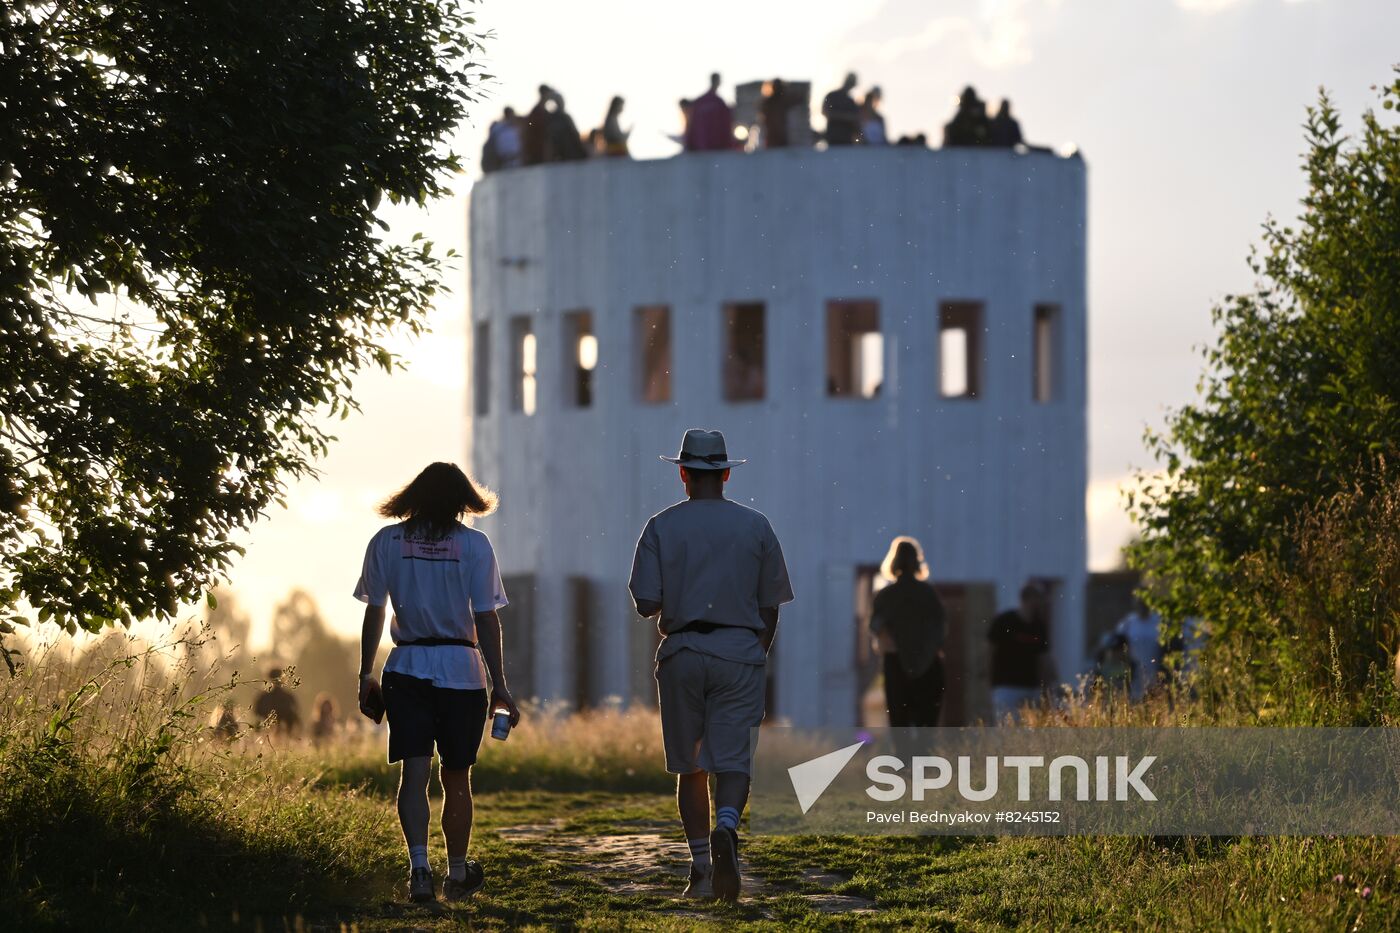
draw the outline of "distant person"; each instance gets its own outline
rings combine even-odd
[[[625,104],[624,98],[620,96],[615,96],[610,103],[601,131],[602,154],[612,157],[625,157],[629,155],[628,144],[629,132],[622,129],[620,122],[620,117]]]
[[[1141,701],[1160,681],[1164,672],[1165,647],[1162,641],[1162,621],[1160,615],[1150,610],[1140,597],[1135,597],[1129,613],[1123,617],[1100,645],[1099,654],[1104,654],[1110,649],[1122,649],[1129,663],[1131,671],[1129,696],[1135,702]]]
[[[236,705],[231,701],[226,701],[218,708],[212,728],[216,738],[226,742],[231,742],[237,738],[239,731],[239,723],[237,719]]]
[[[541,84],[538,89],[539,99],[526,117],[522,138],[522,165],[536,165],[546,161],[549,126],[554,96],[554,90],[546,84]]]
[[[759,118],[763,134],[763,143],[765,148],[786,148],[789,144],[788,114],[791,104],[787,97],[786,83],[778,77],[769,82],[759,108]]]
[[[987,144],[990,127],[986,112],[986,105],[978,96],[974,88],[969,85],[963,91],[959,98],[958,108],[952,120],[945,125],[943,146],[948,147],[977,146]]]
[[[284,670],[278,666],[268,669],[267,678],[270,683],[269,688],[259,695],[254,703],[253,710],[261,723],[267,724],[270,720],[277,734],[296,735],[301,723],[296,698],[282,681]]]
[[[513,108],[505,107],[501,118],[491,124],[483,153],[482,168],[485,173],[502,169],[515,167],[521,164],[523,155],[523,142],[520,121]]]
[[[520,714],[508,688],[502,661],[502,629],[497,610],[508,603],[488,536],[461,523],[462,516],[486,515],[495,509],[495,495],[481,489],[454,463],[433,463],[378,508],[380,516],[400,520],[379,530],[369,542],[355,596],[366,604],[362,632],[359,705],[363,714],[377,722],[381,714],[388,716],[388,762],[403,761],[396,806],[410,859],[409,898],[416,902],[436,901],[435,881],[428,859],[429,812],[428,793],[434,747],[440,759],[439,778],[443,789],[442,822],[449,868],[442,895],[449,901],[465,899],[483,887],[485,875],[480,864],[467,858],[473,818],[470,776],[489,711],[505,710],[514,725]],[[383,667],[382,684],[374,676],[374,662],[384,629],[386,603],[392,601],[395,616],[389,630],[394,644]]]
[[[1011,106],[1008,99],[1003,98],[996,114],[989,124],[987,141],[989,145],[1008,148],[1023,144],[1023,140],[1019,122],[1011,115]]]
[[[556,90],[552,99],[552,106],[546,126],[546,141],[545,162],[571,161],[587,159],[588,153],[576,124],[567,111],[563,97]]]
[[[926,582],[928,571],[919,542],[912,537],[902,536],[894,539],[881,567],[881,575],[890,583],[875,594],[870,626],[882,654],[887,707],[890,727],[930,727],[938,725],[945,686],[945,673],[942,652],[945,636],[945,610],[937,592]]]
[[[885,120],[879,108],[882,101],[882,90],[877,86],[869,90],[861,106],[861,142],[867,145],[878,146],[888,145],[889,141],[886,133]]]
[[[667,138],[685,148],[693,104],[690,99],[682,98],[678,103],[681,119],[681,130],[679,134],[668,135]]]
[[[721,83],[720,73],[710,75],[710,88],[691,103],[684,136],[684,147],[686,151],[728,151],[736,148],[732,110],[718,93]]]
[[[902,146],[909,146],[927,148],[928,144],[926,134],[922,133],[901,136],[895,145]]]
[[[1049,680],[1045,670],[1049,651],[1048,599],[1042,587],[1031,582],[1021,588],[1018,608],[1000,612],[992,621],[987,634],[992,647],[990,680],[994,716],[999,725],[1009,717],[1013,722],[1019,721],[1021,709],[1038,703]]]
[[[337,705],[333,697],[328,693],[323,692],[317,696],[314,705],[314,717],[312,723],[312,739],[317,744],[323,744],[335,736],[339,728],[339,713]]]
[[[655,659],[666,770],[677,775],[677,806],[693,859],[684,896],[736,900],[740,892],[737,826],[748,797],[752,760],[751,731],[764,719],[767,657],[776,633],[780,606],[793,598],[781,546],[765,515],[723,497],[731,468],[746,461],[729,459],[721,432],[693,429],[685,432],[679,456],[662,458],[677,465],[688,497],[649,519],[637,544],[629,587],[640,616],[657,619],[663,637]],[[709,774],[715,774],[715,826],[710,828]]]
[[[851,94],[857,83],[857,77],[853,72],[846,76],[842,85],[825,96],[822,106],[822,113],[826,120],[825,138],[829,146],[853,145],[859,141],[861,129],[861,109]]]

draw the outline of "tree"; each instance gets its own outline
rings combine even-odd
[[[1144,536],[1132,548],[1135,565],[1149,567],[1168,585],[1154,598],[1173,618],[1204,614],[1218,633],[1227,633],[1239,610],[1235,592],[1250,562],[1263,560],[1283,573],[1300,562],[1300,520],[1345,490],[1374,491],[1383,481],[1379,463],[1400,453],[1400,131],[1389,117],[1366,111],[1358,140],[1343,136],[1339,116],[1324,92],[1306,122],[1308,191],[1295,226],[1266,222],[1263,247],[1250,258],[1258,283],[1253,293],[1228,297],[1213,313],[1220,340],[1206,351],[1199,400],[1170,415],[1164,433],[1149,432],[1148,443],[1165,469],[1159,477],[1142,475],[1133,506]],[[1400,79],[1379,91],[1384,112],[1400,105]]]
[[[232,0],[17,1],[0,11],[0,413],[0,625],[23,622],[25,606],[70,630],[170,615],[208,590],[238,550],[229,538],[277,500],[287,479],[308,474],[331,438],[317,427],[317,415],[354,411],[350,376],[365,365],[395,366],[379,342],[394,325],[418,332],[443,258],[428,243],[390,244],[374,212],[382,197],[422,203],[441,194],[458,161],[443,145],[472,99],[473,21],[458,0],[292,0],[252,6]]]

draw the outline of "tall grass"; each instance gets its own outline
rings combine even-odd
[[[207,706],[231,685],[205,693],[191,693],[186,685],[208,674],[189,670],[187,645],[178,642],[153,649],[128,640],[124,650],[105,650],[74,661],[52,649],[0,685],[0,898],[8,913],[5,923],[19,929],[186,929],[199,923],[220,927],[299,914],[305,910],[331,911],[396,853],[396,834],[383,818],[381,805],[349,793],[316,791],[304,776],[265,767],[258,756],[220,746],[206,729]]]
[[[505,741],[484,738],[472,779],[475,790],[487,792],[509,790],[669,792],[675,780],[664,771],[659,720],[654,710],[611,703],[576,714],[565,704],[531,703],[523,706],[521,721]],[[388,765],[383,736],[361,733],[327,746],[291,745],[282,753],[288,763],[325,787],[363,787],[383,793],[392,792],[397,780],[397,767]]]

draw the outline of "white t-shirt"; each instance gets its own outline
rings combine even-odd
[[[656,655],[657,662],[684,648],[743,663],[765,664],[766,656],[760,640],[765,627],[758,610],[780,606],[794,598],[781,547],[768,519],[760,512],[727,499],[686,499],[653,516],[646,524],[637,544],[629,587],[635,599],[661,603],[660,628],[665,635]],[[722,626],[706,634],[677,630],[697,620]]]
[[[479,649],[463,646],[414,646],[400,643],[425,638],[477,639],[473,613],[493,611],[508,604],[491,544],[486,534],[458,523],[447,537],[434,540],[407,535],[405,522],[381,528],[368,544],[361,576],[355,590],[356,598],[373,606],[383,606],[391,600],[394,613],[390,635],[395,644],[384,666],[384,672],[394,672],[431,681],[436,686],[453,689],[483,689],[488,683]]]

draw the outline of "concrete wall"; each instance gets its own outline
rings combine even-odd
[[[936,580],[994,584],[999,606],[1013,606],[1019,586],[1030,575],[1060,581],[1053,649],[1064,676],[1083,669],[1086,447],[1085,165],[1046,153],[899,148],[686,155],[659,161],[596,160],[495,173],[474,186],[470,207],[471,342],[478,322],[490,321],[488,413],[471,419],[468,460],[475,475],[501,492],[502,510],[481,524],[494,541],[505,573],[535,573],[535,680],[542,696],[572,697],[575,651],[569,577],[586,577],[594,586],[592,681],[600,692],[625,696],[650,689],[648,624],[634,618],[625,587],[635,540],[646,518],[683,495],[674,468],[656,457],[674,453],[687,426],[722,428],[732,455],[751,460],[733,473],[729,494],[766,512],[783,542],[798,599],[786,609],[774,658],[778,715],[800,724],[850,722],[856,703],[852,661],[854,568],[879,561],[893,534],[920,537]],[[884,385],[876,399],[827,397],[825,303],[833,299],[875,299],[884,336]],[[760,402],[727,403],[721,397],[723,304],[751,299],[767,305],[767,396]],[[983,380],[977,399],[942,399],[939,392],[939,305],[946,300],[984,301]],[[638,401],[634,307],[671,306],[673,401],[651,406]],[[591,309],[600,350],[592,408],[568,408],[564,313]],[[1053,401],[1032,401],[1032,307],[1045,302],[1059,305],[1060,373]],[[532,416],[511,410],[510,317],[530,314],[538,347],[538,408]]]

